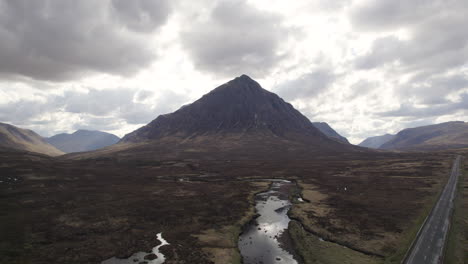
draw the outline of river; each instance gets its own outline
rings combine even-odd
[[[280,180],[273,180],[271,186],[268,191],[257,194],[255,198],[256,206],[256,211],[259,216],[248,224],[239,238],[238,244],[243,260],[243,264],[250,264],[259,263],[268,264],[279,263],[298,264],[293,255],[293,250],[289,243],[290,239],[287,230],[290,219],[287,214],[291,206],[289,199],[290,191],[297,186],[290,181]]]

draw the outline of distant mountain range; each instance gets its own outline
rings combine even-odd
[[[395,138],[383,144],[380,148],[385,149],[412,150],[436,150],[468,147],[468,123],[460,121],[453,121],[444,123],[419,127],[405,129],[396,134]]]
[[[384,134],[386,135],[370,137],[366,139],[359,144],[359,146],[364,147],[377,149],[381,147],[382,145],[391,140],[395,137],[395,135],[389,134]]]
[[[71,134],[60,134],[44,139],[32,131],[0,123],[0,147],[42,153],[53,156],[74,152],[87,152],[66,155],[72,158],[94,158],[106,156],[115,156],[137,159],[286,159],[306,158],[310,156],[345,155],[350,152],[372,152],[367,148],[376,148],[390,150],[435,150],[468,147],[468,123],[457,121],[414,128],[405,129],[395,135],[388,134],[366,139],[357,146],[349,144],[348,140],[340,135],[325,122],[317,122],[313,123],[288,103],[275,94],[264,89],[256,82],[246,75],[242,75],[218,87],[194,102],[172,113],[159,116],[148,124],[124,136],[121,140],[115,135],[98,131],[79,130]]]
[[[378,137],[372,137],[365,140],[359,145],[365,147],[376,148],[390,150],[436,150],[462,148],[468,147],[468,123],[460,121],[453,121],[444,123],[405,129],[394,135],[386,135]]]
[[[19,128],[5,123],[0,123],[0,148],[17,150],[24,151],[35,152],[44,154],[52,156],[56,156],[64,154],[64,153],[48,143],[40,136],[31,130]]]
[[[66,153],[91,151],[109,146],[114,144],[118,142],[120,138],[112,134],[104,132],[98,131],[78,130],[71,134],[63,133],[44,139],[49,143],[54,146],[58,149]]]
[[[255,81],[246,75],[242,75],[218,87],[191,104],[185,106],[170,114],[161,115],[145,126],[124,136],[118,144],[89,154],[77,155],[81,157],[95,157],[105,155],[116,155],[134,158],[166,158],[245,159],[303,158],[320,153],[324,155],[331,155],[340,154],[352,151],[367,151],[350,144],[345,144],[324,134],[311,122],[291,105],[275,94],[264,89]],[[340,136],[326,125],[328,134],[332,133],[334,138]],[[323,130],[326,124],[320,124]]]

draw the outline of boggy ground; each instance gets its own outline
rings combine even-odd
[[[221,181],[213,176],[203,182],[194,182],[184,181],[184,177],[194,172],[195,168],[180,162],[153,163],[139,164],[133,162],[125,163],[110,161],[78,162],[56,161],[49,158],[32,155],[25,156],[14,153],[1,153],[0,172],[1,177],[0,220],[2,242],[0,246],[0,263],[97,263],[113,256],[128,257],[133,253],[144,250],[148,251],[158,243],[156,234],[162,232],[164,238],[172,245],[160,249],[167,257],[167,263],[210,263],[210,252],[222,254],[224,249],[231,258],[237,253],[237,239],[244,218],[246,223],[253,215],[250,196],[267,188],[267,184],[233,181]],[[200,234],[207,238],[210,230],[221,230],[223,227],[232,233],[223,233],[223,243],[211,244],[208,240],[202,243],[195,235]]]
[[[348,247],[360,252],[377,258],[370,259],[369,263],[377,263],[382,260],[391,263],[399,263],[425,217],[436,200],[439,192],[448,178],[453,157],[434,156],[415,154],[412,158],[406,157],[370,160],[362,160],[342,161],[335,165],[335,169],[325,171],[315,172],[315,177],[302,177],[299,181],[304,199],[311,202],[296,204],[290,212],[291,217],[300,221],[307,232]],[[346,250],[341,247],[334,251],[328,256],[338,256],[344,254]],[[353,262],[348,258],[347,263],[367,263],[361,260]],[[345,263],[340,261],[334,262],[327,262],[320,261],[316,263]],[[325,252],[314,252],[315,257]],[[362,253],[355,256],[362,259]],[[302,252],[306,255],[311,252]]]
[[[140,161],[108,159],[73,161],[49,158],[44,156],[12,152],[0,152],[0,235],[3,239],[0,245],[0,263],[97,263],[113,256],[126,257],[137,251],[148,250],[157,244],[156,234],[160,232],[171,245],[160,248],[167,257],[166,263],[238,263],[237,238],[243,224],[250,220],[254,214],[253,194],[267,189],[267,182],[258,180],[264,178],[281,178],[297,180],[308,203],[295,204],[290,215],[297,218],[307,230],[357,249],[388,257],[396,254],[410,237],[416,223],[446,180],[453,156],[447,153],[429,154],[410,154],[392,153],[356,154],[334,158],[287,161],[204,161],[190,160],[168,161]]]

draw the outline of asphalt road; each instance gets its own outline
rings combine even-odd
[[[420,231],[419,234],[404,263],[409,264],[431,264],[442,263],[443,257],[444,247],[450,224],[453,207],[453,200],[455,195],[458,179],[461,156],[458,156],[453,165],[450,178],[443,191],[438,202],[437,203],[426,220],[424,225]]]

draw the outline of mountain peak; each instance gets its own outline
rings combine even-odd
[[[344,144],[323,134],[303,115],[290,104],[286,102],[277,95],[264,89],[255,81],[246,75],[242,75],[232,80],[219,86],[192,103],[180,108],[175,112],[159,116],[148,124],[124,136],[119,144],[86,156],[93,157],[112,155],[142,159],[241,159],[279,159],[306,158],[310,155],[337,155],[346,152],[362,151],[362,149],[355,147],[350,144]]]
[[[237,81],[247,83],[252,83],[260,85],[257,82],[247,75],[245,74],[241,74],[243,75],[239,76],[232,80],[233,81]]]
[[[48,143],[52,144],[54,146],[64,152],[68,153],[72,152],[76,152],[89,151],[105,147],[116,143],[121,139],[114,135],[100,131],[94,130],[90,130],[80,129],[71,134],[64,133],[56,135],[46,139]]]
[[[151,140],[169,136],[174,136],[184,138],[191,138],[195,136],[211,134],[239,134],[252,133],[273,135],[283,137],[290,133],[302,134],[324,135],[312,125],[313,124],[290,104],[286,102],[277,95],[264,89],[255,81],[246,75],[242,75],[216,88],[196,101],[180,109],[173,113],[160,116],[147,125],[125,136],[121,141],[137,142],[143,140]]]
[[[268,91],[262,88],[260,84],[248,76],[244,74],[216,88],[206,95],[208,95],[213,93],[217,93],[225,91],[232,90],[230,93],[230,96],[237,94],[238,95],[246,93],[253,95],[255,94],[260,96]]]
[[[74,132],[71,134],[86,134],[91,132],[93,131],[83,129],[79,129]]]

